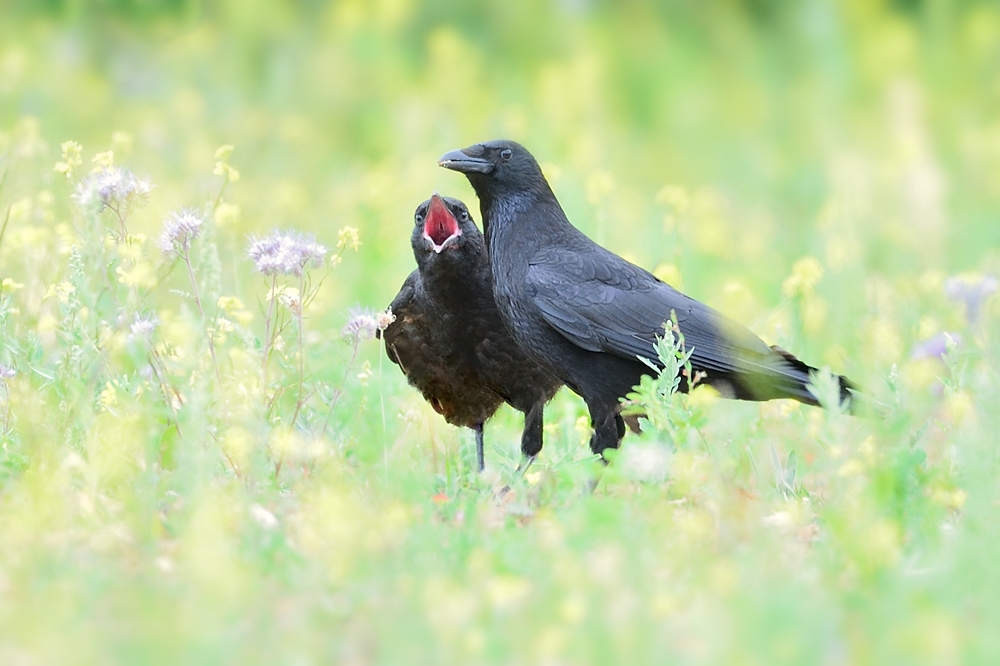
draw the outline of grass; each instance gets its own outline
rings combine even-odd
[[[724,5],[360,3],[236,6],[158,2],[94,6],[10,4],[0,31],[0,660],[4,663],[993,663],[999,652],[1000,590],[997,329],[1000,301],[989,292],[998,264],[1000,181],[995,85],[1000,13],[986,3],[729,3]],[[464,179],[434,166],[442,152],[498,135],[517,138],[536,153],[571,219],[591,236],[807,360],[861,382],[884,406],[866,419],[789,403],[749,404],[720,400],[706,391],[674,396],[670,381],[650,378],[636,390],[650,417],[643,435],[630,435],[592,495],[582,491],[594,470],[583,403],[565,390],[547,408],[544,453],[522,480],[517,474],[520,416],[505,407],[487,427],[487,472],[475,475],[473,435],[445,425],[367,336],[413,265],[408,243],[413,208],[433,191],[476,201]],[[312,234],[327,251],[276,272],[259,272],[247,249],[274,230]]]

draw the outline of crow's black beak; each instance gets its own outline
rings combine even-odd
[[[489,161],[484,159],[471,156],[462,150],[454,150],[445,154],[439,159],[438,164],[443,167],[463,173],[489,173],[493,171],[494,165]]]

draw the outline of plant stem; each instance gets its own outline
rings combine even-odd
[[[276,293],[275,293],[277,277],[275,274],[272,279],[269,295],[269,302],[268,311],[265,320],[265,335],[263,361],[263,385],[266,398],[266,394],[268,383],[268,377],[269,371],[268,364],[272,341],[271,338],[272,333],[271,326],[274,308],[274,302],[276,298]]]
[[[296,315],[298,327],[298,350],[299,354],[298,363],[299,367],[298,388],[296,406],[291,422],[293,428],[303,405],[303,397],[302,399],[304,376],[304,336],[303,332],[304,286],[304,272],[299,278],[299,299],[296,310]]]
[[[328,411],[324,421],[324,425],[319,437],[325,436],[332,413],[338,401],[341,396],[349,373],[356,358],[359,347],[359,338],[355,338],[351,357],[345,369],[340,385],[335,391],[332,397]]]
[[[193,291],[194,299],[204,325],[206,319],[189,254],[189,250],[186,246],[181,255],[185,262],[188,272]],[[221,384],[221,374],[218,366],[214,344],[214,333],[215,327],[213,322],[208,338],[208,344],[217,381]]]

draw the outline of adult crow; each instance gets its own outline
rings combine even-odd
[[[768,346],[751,331],[704,304],[686,296],[647,272],[593,242],[570,223],[532,155],[520,144],[500,139],[447,153],[438,160],[441,166],[464,173],[478,195],[494,280],[494,294],[500,313],[519,344],[587,402],[592,423],[591,450],[597,454],[618,446],[624,433],[620,401],[650,370],[639,358],[656,361],[655,337],[663,333],[663,324],[674,313],[690,354],[692,369],[724,396],[744,400],[790,398],[816,406],[819,400],[807,387],[814,369],[780,348]],[[839,376],[842,400],[849,398],[850,382]]]
[[[483,425],[505,401],[526,415],[520,448],[530,464],[543,445],[543,408],[562,383],[519,348],[505,328],[493,299],[491,270],[483,238],[463,202],[435,194],[416,208],[411,243],[418,267],[406,280],[390,306],[396,320],[381,333],[389,359],[400,366],[409,381],[450,424],[472,428],[476,434],[478,471],[484,470]]]

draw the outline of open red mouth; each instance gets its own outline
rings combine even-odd
[[[431,198],[424,226],[424,236],[432,242],[434,251],[439,253],[443,250],[445,245],[450,239],[461,236],[461,231],[454,215],[449,211],[441,197],[435,193]]]

